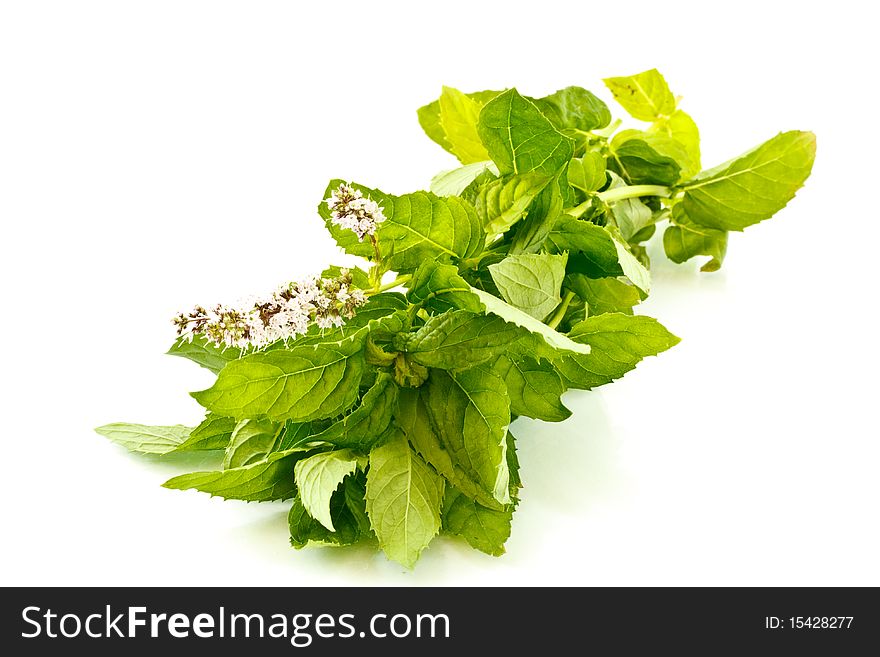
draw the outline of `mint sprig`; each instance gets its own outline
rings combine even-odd
[[[656,320],[633,312],[652,290],[645,243],[656,235],[673,263],[707,256],[703,272],[722,267],[729,235],[770,218],[790,201],[812,171],[816,137],[810,132],[787,131],[718,167],[701,171],[699,130],[657,70],[604,80],[614,97],[640,125],[623,129],[602,100],[585,89],[572,86],[540,99],[512,90],[466,93],[444,86],[439,99],[419,109],[418,120],[430,138],[461,161],[462,167],[436,175],[430,189],[397,196],[352,181],[330,180],[317,209],[331,237],[344,252],[363,259],[362,268],[330,266],[321,273],[238,305],[198,306],[174,319],[179,335],[168,353],[187,358],[218,375],[212,387],[192,394],[207,412],[198,427],[109,424],[97,432],[132,451],[167,458],[190,450],[216,454],[216,470],[178,475],[163,485],[247,501],[289,500],[291,545],[371,543],[408,568],[438,534],[453,536],[488,554],[502,555],[522,485],[511,426],[519,415],[556,423],[572,415],[561,399],[567,389],[593,389],[623,376],[645,358],[672,348],[679,340]]]

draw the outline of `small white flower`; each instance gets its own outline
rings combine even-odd
[[[371,199],[363,197],[362,192],[342,183],[325,202],[331,211],[331,222],[345,229],[354,231],[360,241],[363,241],[364,237],[368,235],[373,236],[379,224],[387,219],[378,203]]]
[[[173,322],[181,339],[192,340],[194,335],[201,335],[218,346],[259,349],[280,340],[286,340],[307,333],[312,323],[325,330],[344,325],[344,319],[354,316],[355,310],[366,302],[367,298],[363,291],[349,289],[350,273],[344,270],[337,278],[325,279],[313,276],[280,286],[269,297],[249,297],[232,306],[217,305],[208,310],[198,305],[190,314],[181,313],[174,318]]]

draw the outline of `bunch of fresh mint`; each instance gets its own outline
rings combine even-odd
[[[437,533],[460,537],[477,549],[496,556],[503,553],[521,485],[511,424],[519,415],[557,423],[571,415],[560,399],[566,389],[591,389],[621,377],[643,358],[668,349],[679,341],[653,318],[632,314],[651,289],[645,244],[661,225],[664,251],[674,263],[708,255],[703,271],[716,271],[722,264],[729,234],[769,218],[789,202],[811,172],[816,140],[812,132],[785,132],[723,165],[702,171],[698,129],[655,69],[635,75],[604,80],[616,99],[643,128],[619,130],[605,103],[585,89],[572,86],[540,99],[523,96],[515,89],[469,93],[445,87],[439,99],[419,109],[418,119],[429,137],[458,158],[463,166],[434,177],[430,190],[397,196],[341,180],[331,180],[318,210],[329,232],[344,252],[364,259],[363,269],[334,267],[238,305],[199,306],[175,319],[179,336],[169,353],[190,359],[218,375],[214,386],[192,395],[208,412],[198,427],[110,424],[97,431],[133,451],[161,455],[201,450],[217,453],[217,470],[176,476],[163,485],[246,501],[292,500],[288,521],[292,545],[374,543],[392,559],[410,568]]]

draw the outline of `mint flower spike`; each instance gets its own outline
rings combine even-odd
[[[173,320],[179,337],[191,341],[197,334],[220,347],[236,347],[242,349],[259,349],[277,341],[290,339],[307,332],[312,324],[324,329],[339,327],[355,314],[357,308],[365,304],[368,299],[362,290],[351,288],[352,279],[348,270],[343,269],[338,277],[330,279],[311,276],[300,281],[283,284],[268,297],[247,299],[230,306],[219,304],[209,310],[197,305],[191,312],[178,314]]]
[[[380,205],[368,197],[364,197],[361,191],[342,183],[325,201],[331,212],[331,223],[354,232],[362,243],[365,236],[374,236],[378,225],[386,219]]]

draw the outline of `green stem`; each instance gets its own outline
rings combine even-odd
[[[461,266],[466,269],[476,269],[485,258],[502,253],[509,247],[509,244],[503,242],[503,240],[499,240],[498,243],[493,243],[493,246],[484,250],[480,255],[467,259],[461,261]]]
[[[606,190],[595,195],[604,203],[609,204],[631,198],[637,198],[645,196],[654,196],[668,198],[672,196],[672,191],[669,187],[657,185],[629,185]],[[583,215],[592,205],[592,196],[579,205],[567,210],[566,214],[577,218]]]
[[[364,291],[369,296],[371,296],[395,288],[408,282],[413,276],[409,274],[404,274],[389,282],[384,284],[378,285],[371,290]]]
[[[653,185],[632,185],[618,187],[598,193],[598,197],[605,203],[611,203],[630,198],[636,198],[644,196],[657,196],[667,198],[671,197],[671,191],[667,186]]]
[[[596,129],[591,131],[587,131],[575,128],[571,129],[575,133],[582,135],[593,141],[607,141],[610,136],[615,132],[622,122],[619,118],[605,128],[601,129]]]
[[[555,330],[562,320],[571,302],[575,295],[574,291],[568,290],[552,317],[548,320],[547,325]]]
[[[379,248],[378,242],[374,235],[370,235],[370,241],[374,249],[375,259],[373,264],[369,272],[369,279],[374,288],[379,286],[384,271],[382,266],[380,249]]]
[[[378,266],[381,261],[381,255],[377,239],[374,235],[370,235],[370,240],[372,244],[374,250],[376,266]]]

